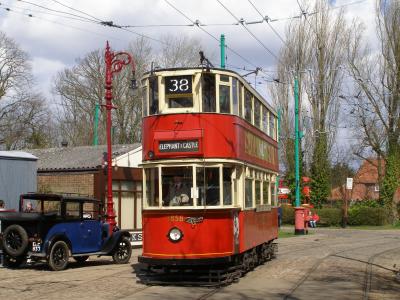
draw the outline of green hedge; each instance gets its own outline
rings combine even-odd
[[[342,220],[342,210],[338,208],[323,208],[319,209],[314,210],[320,218],[320,222],[317,222],[317,227],[318,225],[333,226],[338,226],[341,224]]]
[[[289,224],[293,225],[294,223],[294,209],[292,206],[288,205],[282,205],[282,224]]]
[[[349,225],[373,225],[377,226],[384,225],[389,223],[388,217],[389,215],[386,209],[381,207],[377,207],[357,206],[358,207],[353,207],[349,209],[349,219],[348,221]]]
[[[349,209],[348,216],[348,224],[357,226],[362,225],[372,225],[378,226],[388,224],[388,217],[389,215],[385,209],[380,207],[353,206]],[[320,218],[320,222],[317,222],[317,226],[340,226],[342,223],[342,209],[338,208],[323,208],[319,209],[312,209],[313,212],[317,213]],[[289,205],[282,205],[282,224],[293,225],[294,223],[294,208]]]

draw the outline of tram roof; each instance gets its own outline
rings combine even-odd
[[[249,84],[240,74],[235,71],[228,69],[217,68],[213,67],[214,68],[198,67],[181,67],[179,68],[167,68],[157,69],[153,71],[156,74],[162,72],[184,71],[195,70],[200,70],[208,72],[216,71],[219,73],[221,72],[234,74],[235,75],[242,80],[245,84],[252,92],[254,94],[265,103],[270,110],[275,114],[273,115],[277,115],[277,114],[275,110],[258,91]],[[152,72],[148,71],[149,72],[145,72],[143,77],[148,77]]]

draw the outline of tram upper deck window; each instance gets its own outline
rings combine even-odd
[[[192,167],[162,167],[162,194],[163,206],[193,206],[193,200],[191,197],[191,189],[193,184]]]
[[[270,111],[269,118],[269,134],[274,140],[275,138],[275,117]]]
[[[149,94],[148,93],[148,89],[146,85],[144,83],[141,88],[141,94],[143,101],[142,105],[143,111],[143,116],[148,116],[149,112],[148,111],[148,98]]]
[[[158,113],[159,99],[158,78],[156,76],[149,78],[149,114],[151,115],[156,114]]]
[[[264,105],[262,108],[262,131],[267,134],[268,134],[268,111],[266,107]]]
[[[254,125],[259,128],[260,128],[261,110],[261,104],[259,100],[255,98],[254,99]]]
[[[215,75],[213,74],[203,74],[202,77],[202,111],[205,112],[216,112],[216,90]]]
[[[159,183],[158,168],[146,168],[145,170],[146,184],[146,195],[147,205],[150,207],[158,207],[159,203]]]
[[[219,85],[219,112],[222,113],[230,113],[230,86],[224,85]]]
[[[184,108],[193,107],[192,82],[193,80],[192,75],[182,75],[178,76],[168,76],[164,77],[165,89],[165,93],[167,104],[169,108]]]
[[[219,171],[219,167],[207,167],[205,168],[196,168],[196,174],[197,182],[196,184],[199,191],[198,205],[203,206],[216,206],[220,205],[220,192]]]
[[[252,101],[252,96],[250,92],[246,89],[245,90],[245,94],[244,111],[244,116],[247,121],[251,123],[252,121],[252,106],[253,108]]]
[[[232,107],[233,111],[232,113],[236,115],[239,115],[239,102],[238,85],[238,81],[236,78],[232,78]]]

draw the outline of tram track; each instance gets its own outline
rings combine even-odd
[[[372,246],[368,244],[368,245],[359,246],[330,253],[323,257],[317,260],[312,266],[296,283],[288,293],[284,295],[283,299],[290,299],[299,287],[304,284],[313,272],[326,260],[333,257],[343,258],[350,259],[349,257],[342,256],[338,255],[338,254],[352,251]],[[373,262],[375,258],[388,252],[390,252],[400,248],[398,245],[397,247],[389,249],[376,253],[369,257],[367,262],[359,260],[354,260],[362,263],[366,263],[364,279],[363,296],[363,300],[368,300],[368,295],[370,291],[372,278],[372,267],[374,266]],[[325,245],[327,248],[332,249],[329,245]],[[377,238],[379,239],[374,239],[374,241],[378,240],[383,238]],[[389,270],[394,272],[396,270]],[[389,244],[396,243],[393,242]]]

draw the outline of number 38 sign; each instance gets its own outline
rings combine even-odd
[[[171,94],[191,94],[192,92],[192,78],[191,74],[186,76],[171,76],[165,77],[165,93],[166,95]]]

